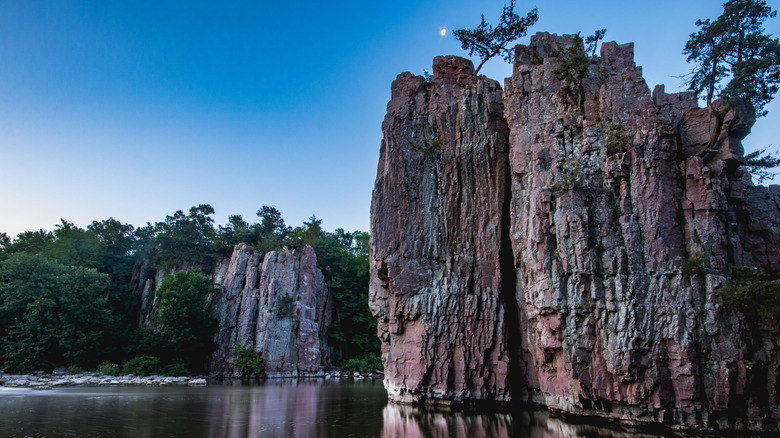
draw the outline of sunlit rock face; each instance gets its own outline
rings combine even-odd
[[[527,46],[517,46],[513,77],[506,79],[503,97],[490,80],[474,77],[464,59],[436,58],[440,71],[430,85],[407,73],[397,77],[388,109],[372,208],[372,259],[371,307],[378,320],[386,371],[385,383],[393,400],[412,403],[417,395],[450,400],[474,399],[528,401],[579,414],[605,416],[633,422],[658,422],[682,428],[777,430],[780,363],[780,330],[773,316],[748,317],[723,307],[716,290],[726,282],[733,266],[755,266],[780,275],[780,187],[754,187],[742,164],[742,141],[754,121],[731,110],[715,149],[707,151],[712,117],[690,93],[666,94],[661,86],[651,93],[633,59],[633,44],[605,43],[583,78],[575,84],[562,83],[555,71],[573,37],[537,34]],[[440,138],[441,150],[434,154],[413,146],[426,138]],[[455,145],[494,145],[478,158]],[[461,390],[475,375],[482,382],[501,382],[481,391],[477,385]],[[489,353],[472,365],[460,359],[481,350]],[[457,129],[442,129],[449,114]],[[498,95],[505,105],[481,103],[495,101]],[[497,306],[484,305],[494,295]],[[487,271],[493,286],[483,282]]]

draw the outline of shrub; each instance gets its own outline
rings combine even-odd
[[[633,138],[630,134],[626,133],[623,126],[615,123],[610,123],[608,133],[606,144],[607,154],[612,155],[624,151],[631,142]]]
[[[66,372],[70,375],[79,374],[83,372],[82,368],[76,365],[71,365],[67,367]]]
[[[733,308],[747,314],[756,313],[767,316],[780,315],[780,283],[773,281],[763,269],[743,266],[732,268],[732,280],[726,283],[718,292],[724,306],[729,308]]]
[[[687,275],[701,274],[704,273],[704,266],[705,258],[703,254],[696,254],[685,260],[682,270],[683,273]]]
[[[132,358],[125,363],[123,369],[124,374],[132,374],[141,377],[152,375],[156,375],[160,373],[160,363],[158,359],[148,355],[143,355]]]
[[[170,364],[165,368],[164,375],[174,377],[187,376],[189,373],[187,367],[183,359],[176,359]]]
[[[355,372],[366,373],[383,368],[381,358],[374,354],[365,354],[365,355],[347,360],[342,366],[341,371],[350,375]]]
[[[235,345],[232,350],[235,364],[242,367],[242,372],[246,375],[260,375],[265,372],[266,360],[263,358],[251,348],[247,346]]]
[[[118,364],[111,362],[105,361],[98,367],[97,371],[100,375],[105,376],[118,376],[120,373],[120,368]]]
[[[287,318],[292,316],[293,312],[293,299],[287,292],[278,299],[276,307],[277,316],[280,318]]]

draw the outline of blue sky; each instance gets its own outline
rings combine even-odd
[[[297,225],[316,213],[326,229],[369,230],[369,208],[381,137],[381,126],[393,79],[402,71],[430,71],[433,56],[449,54],[466,55],[451,35],[441,37],[440,30],[477,26],[482,12],[490,23],[497,23],[504,0],[277,2],[4,0],[0,7],[0,230],[13,236],[25,230],[51,229],[63,218],[81,226],[110,217],[139,226],[204,202],[214,206],[216,223],[225,223],[229,214],[240,214],[250,222],[263,204],[278,207],[288,224]],[[643,66],[649,87],[664,82],[668,91],[682,90],[680,75],[690,70],[681,51],[698,18],[715,18],[721,13],[720,0],[701,0],[637,2],[615,1],[517,0],[519,14],[538,6],[540,19],[530,32],[587,33],[607,27],[606,41],[635,42],[636,64]],[[774,143],[775,126],[780,125],[780,104],[772,102],[769,116],[760,120],[745,142],[748,151]],[[482,72],[500,81],[511,74],[511,65],[493,59]],[[779,18],[767,23],[769,33],[780,34]]]

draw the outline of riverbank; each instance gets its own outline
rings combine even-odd
[[[14,375],[0,374],[0,386],[37,389],[50,389],[56,387],[86,385],[137,385],[160,386],[178,384],[194,385],[198,386],[207,384],[206,379],[201,377],[182,377],[154,376],[140,377],[133,375],[111,376],[104,376],[97,373],[83,373],[71,375],[57,375],[53,374],[39,375],[35,374],[29,375]]]
[[[43,374],[39,373],[18,375],[0,373],[0,387],[27,388],[44,390],[56,387],[87,385],[112,385],[116,386],[131,385],[164,386],[169,385],[181,385],[200,386],[209,384],[204,376],[189,377],[153,376],[140,377],[131,374],[118,376],[109,376],[94,372],[67,375],[63,374]],[[332,373],[325,373],[317,377],[326,379],[335,378],[352,378],[356,379],[373,378],[381,376],[375,372],[362,375],[358,373],[348,374],[336,371]]]

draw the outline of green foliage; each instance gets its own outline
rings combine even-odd
[[[83,368],[80,367],[76,365],[71,365],[66,368],[66,373],[69,375],[73,375],[83,373]]]
[[[165,367],[164,372],[164,376],[178,377],[185,376],[189,375],[188,369],[186,365],[186,361],[183,359],[175,359],[172,363]]]
[[[625,132],[623,126],[615,123],[610,123],[608,133],[606,144],[606,147],[608,155],[613,155],[617,153],[625,151],[628,145],[632,142],[633,136]]]
[[[345,361],[341,368],[341,371],[348,374],[352,374],[356,372],[365,374],[377,370],[381,370],[383,367],[380,356],[373,354],[364,354],[364,355]]]
[[[103,361],[96,371],[102,376],[117,376],[121,373],[121,369],[119,365],[115,363],[107,361]]]
[[[159,359],[156,358],[149,355],[140,355],[128,360],[123,367],[123,373],[135,375],[140,377],[144,377],[154,375],[159,375],[161,367]]]
[[[213,287],[211,280],[194,270],[178,272],[174,275],[164,278],[156,293],[159,313],[153,320],[152,328],[158,332],[164,346],[164,357],[176,357],[187,358],[189,366],[193,369],[201,369],[204,360],[216,347],[213,339],[218,327],[217,321],[209,312],[207,306],[207,298]]]
[[[103,294],[109,283],[108,276],[91,269],[69,266],[50,260],[39,254],[14,253],[0,263],[0,359],[8,370],[21,372],[53,369],[64,363],[91,368],[110,351],[112,333],[118,320],[107,306]]]
[[[765,115],[764,107],[778,90],[780,82],[780,41],[764,33],[763,22],[777,15],[767,4],[765,0],[730,0],[723,4],[724,10],[721,16],[714,20],[697,20],[696,24],[701,30],[692,34],[683,51],[688,56],[687,61],[696,65],[688,77],[688,83],[691,90],[706,97],[708,106],[712,107],[713,98],[720,97],[726,106],[725,110],[743,103],[749,105],[757,117]]]
[[[265,371],[266,361],[259,353],[255,353],[251,347],[247,346],[235,345],[232,350],[234,357],[235,364],[241,366],[244,375],[253,376],[261,376]]]
[[[538,19],[538,12],[536,8],[532,9],[525,17],[521,18],[513,12],[515,0],[511,0],[510,4],[504,6],[501,16],[501,21],[495,28],[486,22],[484,15],[482,15],[481,23],[473,31],[465,28],[452,31],[454,36],[461,42],[463,50],[469,50],[469,57],[477,54],[482,61],[477,68],[475,74],[479,72],[486,61],[497,55],[501,55],[506,62],[512,62],[515,53],[508,47],[510,43],[526,35],[528,27],[532,26]]]
[[[599,41],[604,37],[607,29],[600,29],[590,36],[583,40],[579,33],[575,35],[571,43],[562,53],[562,63],[553,72],[561,81],[562,85],[560,91],[563,97],[573,95],[576,97],[577,107],[581,109],[584,102],[584,91],[583,80],[587,75]]]
[[[216,232],[213,226],[214,220],[209,216],[214,213],[214,209],[208,204],[202,204],[191,208],[189,214],[185,215],[181,210],[175,212],[173,216],[166,216],[165,221],[156,223],[154,227],[154,237],[148,250],[152,254],[155,264],[164,270],[168,270],[181,263],[185,263],[195,266],[212,266],[216,259],[216,253],[213,246],[216,238]]]
[[[293,298],[287,293],[278,298],[276,306],[276,315],[282,319],[292,317],[294,308],[293,303]]]
[[[687,275],[704,274],[705,258],[704,254],[696,254],[686,259],[683,265],[682,272]]]
[[[744,164],[747,169],[755,179],[758,184],[761,184],[767,180],[773,178],[777,173],[769,170],[780,166],[780,159],[775,154],[774,156],[766,152],[767,148],[765,148],[760,150],[749,153],[744,156]]]
[[[376,334],[376,321],[371,314],[368,305],[369,264],[368,259],[368,233],[356,231],[348,232],[337,228],[333,234],[321,230],[321,220],[313,216],[301,226],[292,231],[288,240],[288,246],[293,247],[312,246],[317,254],[317,264],[330,283],[330,289],[334,302],[334,320],[328,331],[329,342],[338,357],[349,358],[368,353],[378,354],[379,344]]]
[[[763,269],[743,266],[739,267],[735,266],[732,270],[732,279],[719,289],[718,293],[724,306],[738,310],[749,315],[756,314],[768,316],[780,316],[780,284],[777,280],[773,280]]]

